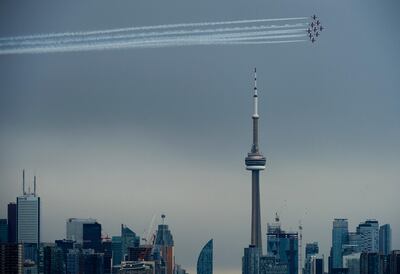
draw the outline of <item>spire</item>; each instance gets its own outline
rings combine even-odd
[[[257,81],[257,75],[256,68],[254,68],[254,96],[253,94],[254,102],[254,111],[253,118],[258,118],[258,98]]]
[[[36,196],[36,174],[34,177],[34,196]]]
[[[27,194],[25,192],[25,169],[23,169],[23,195]]]

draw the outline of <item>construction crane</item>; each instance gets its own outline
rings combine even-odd
[[[145,245],[154,245],[155,238],[154,231],[154,225],[156,217],[155,213],[152,217],[151,221],[147,230],[147,234],[145,230],[143,234],[143,237],[141,238]]]

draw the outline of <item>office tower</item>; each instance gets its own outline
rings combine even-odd
[[[385,255],[379,254],[379,274],[390,274],[390,255]]]
[[[84,223],[82,226],[83,246],[84,249],[92,249],[96,252],[101,252],[101,224],[100,224],[96,222],[94,223]]]
[[[199,255],[197,263],[197,274],[212,274],[213,272],[213,239],[210,239],[202,249]]]
[[[347,242],[342,245],[342,255],[348,255],[354,253],[360,253],[361,251],[361,235],[356,232],[349,232],[347,238]]]
[[[333,223],[332,236],[332,255],[331,253],[332,259],[332,263],[331,268],[333,269],[337,269],[342,268],[343,264],[342,259],[343,254],[342,253],[342,246],[347,243],[348,239],[348,223],[347,219],[334,219]]]
[[[174,265],[175,265],[174,258],[174,243],[172,234],[167,225],[164,223],[165,219],[165,215],[164,214],[160,217],[162,217],[162,224],[158,225],[158,229],[157,231],[155,244],[158,249],[160,250],[160,254],[165,263],[166,267],[166,274],[171,274],[173,273]]]
[[[68,250],[66,262],[66,273],[69,274],[79,274],[80,272],[80,255],[81,253],[79,249],[72,249]]]
[[[22,244],[10,243],[1,243],[0,246],[0,273],[18,274],[22,274],[23,272],[23,246]]]
[[[267,254],[271,256],[275,256],[281,263],[285,263],[288,267],[287,272],[289,274],[298,274],[298,232],[285,232],[281,227],[278,216],[277,215],[273,224],[267,223]]]
[[[104,238],[101,243],[101,253],[105,254],[104,255],[104,262],[103,266],[104,266],[103,270],[104,274],[108,274],[112,273],[112,242],[110,238]]]
[[[385,224],[385,225],[380,226],[379,231],[379,253],[383,255],[389,255],[391,251],[391,228],[389,224]]]
[[[80,272],[78,273],[103,274],[104,255],[101,253],[97,253],[93,251],[95,250],[89,249],[83,249],[80,255]]]
[[[113,236],[112,239],[112,264],[113,266],[120,265],[122,260],[122,243],[121,236]]]
[[[0,243],[4,243],[8,242],[8,226],[7,219],[0,219]]]
[[[311,274],[311,256],[317,255],[319,251],[318,243],[316,242],[312,242],[314,243],[307,243],[305,249],[305,259],[304,274]]]
[[[83,243],[83,225],[86,224],[93,224],[97,222],[95,219],[87,218],[88,219],[70,218],[66,220],[66,239],[69,240],[74,241],[78,244],[82,245]]]
[[[352,254],[344,255],[343,258],[343,267],[347,269],[347,274],[359,274],[360,272],[360,257],[361,253],[350,253]]]
[[[259,257],[259,273],[262,274],[285,274],[289,271],[288,270],[287,264],[281,263],[279,262],[275,256],[264,255]]]
[[[262,254],[262,243],[260,203],[259,176],[260,171],[265,169],[266,158],[263,156],[259,150],[258,137],[258,122],[259,118],[258,111],[258,92],[256,83],[256,68],[254,74],[254,92],[253,96],[254,106],[254,112],[252,116],[253,124],[253,141],[252,146],[250,151],[245,159],[246,169],[251,171],[252,175],[252,204],[251,227],[251,245],[258,248]]]
[[[400,273],[400,250],[393,250],[390,254],[390,274],[392,274],[396,273],[396,274]]]
[[[34,190],[32,193],[28,187],[28,191],[25,191],[25,173],[23,170],[23,195],[18,197],[17,198],[17,242],[24,244],[24,260],[31,260],[38,263],[38,255],[40,240],[40,197],[37,196],[36,189],[36,176],[34,176]]]
[[[360,244],[361,252],[375,253],[379,252],[379,225],[377,220],[368,220],[363,223],[360,223],[357,228],[357,232],[361,237],[361,242]]]
[[[310,274],[324,274],[324,262],[323,258],[320,258],[314,255],[313,254],[310,258],[311,265],[310,270]]]
[[[131,247],[138,247],[140,243],[140,237],[136,235],[136,233],[125,225],[121,224],[121,231],[122,251],[122,260],[124,261],[125,259],[128,255],[128,248]]]
[[[379,254],[377,253],[368,253],[362,252],[360,258],[360,274],[379,274]]]
[[[44,246],[43,249],[43,273],[46,274],[54,274],[65,273],[66,269],[65,268],[64,258],[64,254],[62,249],[56,246],[50,245],[52,246]]]
[[[17,207],[16,203],[10,203],[9,202],[7,211],[8,227],[8,242],[11,243],[17,243]]]
[[[242,258],[242,274],[260,274],[259,268],[260,264],[260,253],[261,253],[259,248],[251,244],[248,248],[244,248],[244,255]]]

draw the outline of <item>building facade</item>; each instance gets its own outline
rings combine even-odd
[[[338,269],[343,267],[342,252],[342,246],[347,243],[348,239],[348,223],[347,219],[334,219],[333,223],[332,236],[332,241],[331,268],[334,269]]]
[[[24,263],[23,254],[23,246],[22,244],[10,243],[1,243],[0,246],[0,273],[15,274],[22,274],[23,272],[23,261]]]
[[[391,251],[392,232],[389,224],[385,224],[385,225],[380,226],[379,231],[379,253],[383,255],[389,255]]]
[[[212,274],[213,272],[213,239],[212,239],[207,242],[207,243],[202,249],[199,255],[197,263],[197,274]]]
[[[368,220],[363,223],[360,223],[357,228],[357,233],[361,236],[361,240],[360,244],[361,252],[370,253],[378,253],[379,251],[379,225],[377,220]]]
[[[258,274],[260,273],[259,269],[260,265],[260,250],[257,246],[250,245],[249,247],[244,249],[244,255],[242,258],[242,274]]]
[[[17,204],[15,203],[9,203],[7,207],[8,230],[8,242],[11,243],[17,243]]]
[[[96,223],[96,220],[94,219],[89,218],[85,219],[73,218],[69,218],[66,222],[66,239],[69,240],[74,241],[78,244],[82,245],[83,243],[83,225],[86,224],[92,224]]]

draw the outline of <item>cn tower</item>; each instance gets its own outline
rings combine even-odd
[[[252,204],[251,227],[251,245],[258,248],[262,252],[261,224],[260,201],[259,175],[260,171],[265,169],[266,159],[259,150],[258,139],[258,122],[259,118],[258,111],[258,99],[257,82],[256,67],[254,70],[254,92],[253,96],[254,104],[254,112],[252,116],[253,124],[253,143],[250,151],[245,159],[246,169],[251,171],[252,177]]]

